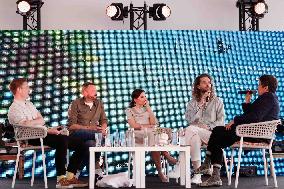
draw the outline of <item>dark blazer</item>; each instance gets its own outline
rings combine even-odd
[[[277,97],[275,93],[267,92],[258,97],[253,103],[244,103],[242,104],[243,112],[245,112],[241,115],[237,116],[234,117],[234,125],[236,126],[242,124],[255,123],[259,122],[268,121],[279,119],[279,110],[280,112],[279,102]]]

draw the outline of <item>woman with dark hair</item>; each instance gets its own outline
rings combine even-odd
[[[135,89],[132,93],[131,98],[132,96],[132,100],[129,105],[129,108],[126,109],[127,120],[130,127],[135,129],[135,141],[137,146],[143,144],[143,137],[145,130],[146,129],[147,129],[147,133],[149,140],[149,144],[150,146],[154,145],[154,129],[155,125],[158,125],[158,121],[153,112],[145,95],[145,94],[144,90],[140,89]],[[170,164],[176,164],[177,160],[172,157],[168,152],[151,152],[151,155],[156,167],[157,171],[158,171],[158,175],[162,182],[167,182],[167,177],[162,173],[161,166],[161,154],[167,159]]]

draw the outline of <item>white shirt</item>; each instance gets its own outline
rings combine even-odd
[[[14,100],[14,101],[9,108],[8,115],[8,119],[11,125],[12,124],[18,124],[22,121],[29,120],[34,120],[37,116],[39,112],[33,104],[32,102],[28,101],[24,101]]]

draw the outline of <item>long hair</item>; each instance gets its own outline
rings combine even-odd
[[[196,86],[200,85],[200,81],[202,77],[203,78],[206,77],[210,79],[211,85],[211,91],[210,95],[209,100],[213,100],[212,99],[215,95],[214,85],[213,82],[212,77],[208,74],[202,74],[200,75],[195,79],[192,91],[192,96],[195,100],[199,102],[201,100],[202,94],[201,90],[197,88],[199,87]]]
[[[142,94],[140,93],[146,92],[144,90],[140,89],[136,89],[132,92],[131,97],[131,102],[129,104],[130,109],[131,108],[135,106],[135,102],[134,99],[136,99]]]

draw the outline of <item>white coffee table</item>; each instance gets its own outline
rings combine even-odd
[[[134,180],[136,188],[145,188],[145,153],[147,152],[158,151],[178,151],[180,152],[179,157],[179,161],[181,169],[180,185],[185,185],[186,188],[191,188],[190,165],[190,146],[174,146],[170,145],[168,146],[163,146],[141,147],[91,147],[89,148],[90,154],[89,183],[89,187],[90,189],[94,189],[95,187],[94,183],[95,179],[95,152],[133,152],[134,156],[134,160],[136,164],[134,167],[134,172],[135,178]]]
[[[134,160],[136,163],[136,165],[134,167],[134,172],[135,178],[134,180],[136,188],[141,188],[140,183],[141,183],[140,178],[141,178],[141,174],[140,167],[141,167],[140,162],[141,162],[140,157],[141,157],[140,153],[142,152],[138,151],[137,147],[89,147],[90,157],[89,179],[89,187],[90,189],[94,189],[95,187],[95,183],[94,185],[95,179],[95,152],[132,152],[134,156]]]
[[[162,151],[179,151],[179,161],[181,170],[180,179],[180,185],[185,185],[186,188],[191,188],[191,184],[190,165],[190,146],[177,146],[170,145],[166,146],[162,146],[144,147],[136,147],[138,152],[139,150],[140,152],[140,169],[141,173],[140,186],[141,188],[145,188],[145,152]]]

